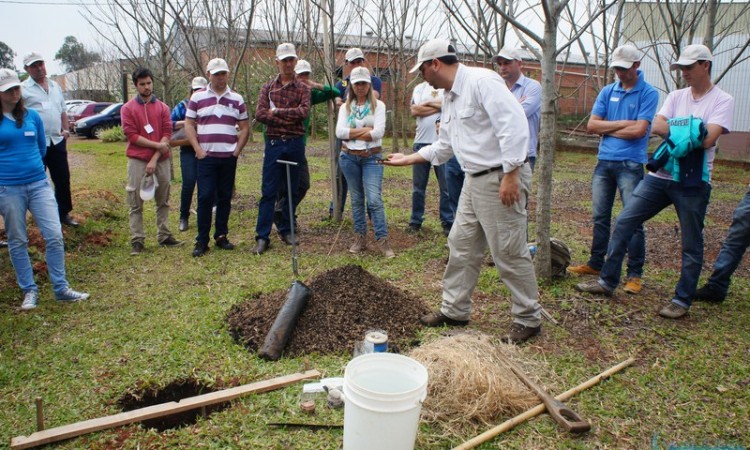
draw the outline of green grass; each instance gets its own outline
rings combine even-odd
[[[341,376],[350,357],[347,348],[337,355],[310,355],[267,363],[233,342],[223,321],[229,308],[258,294],[287,289],[292,277],[289,250],[275,241],[272,250],[261,257],[250,254],[259,199],[261,147],[252,143],[242,157],[237,176],[237,197],[230,220],[230,239],[240,246],[233,252],[212,251],[200,259],[190,258],[191,242],[181,248],[164,249],[156,247],[153,205],[146,206],[147,251],[139,257],[130,257],[124,186],[126,166],[123,144],[76,139],[70,148],[75,211],[85,224],[79,229],[65,229],[68,275],[73,287],[91,292],[91,300],[77,305],[55,305],[46,276],[40,276],[41,306],[31,313],[20,313],[20,296],[6,250],[0,251],[0,446],[8,447],[11,437],[35,432],[34,398],[43,397],[47,428],[120,412],[115,403],[127,391],[144,386],[164,386],[176,379],[191,376],[211,385],[249,383],[315,367],[327,376]],[[540,282],[543,305],[560,323],[559,327],[546,323],[542,336],[523,348],[524,357],[546,362],[549,372],[536,374],[553,393],[560,393],[634,354],[637,364],[602,384],[577,395],[567,403],[593,424],[592,432],[580,437],[566,435],[546,416],[534,419],[484,445],[480,448],[543,449],[646,449],[657,435],[658,449],[676,443],[699,445],[750,444],[750,360],[748,356],[750,309],[750,269],[746,261],[737,272],[728,301],[721,305],[696,304],[687,320],[667,321],[655,315],[673,289],[680,271],[664,261],[679,261],[679,250],[670,245],[647,262],[644,294],[602,301],[574,292],[575,278]],[[316,236],[316,246],[303,243],[299,266],[304,279],[353,261],[434,306],[439,305],[441,277],[447,255],[437,216],[434,180],[430,183],[425,228],[421,240],[402,238],[410,213],[410,169],[386,168],[385,195],[390,233],[409,245],[394,249],[398,257],[388,261],[374,254],[354,258],[346,250],[352,227],[348,217],[337,240],[340,225],[320,222],[328,207],[328,158],[310,156],[313,188],[299,209],[303,240]],[[338,449],[341,445],[343,432],[271,429],[267,422],[308,420],[320,423],[342,423],[343,413],[319,407],[316,416],[301,416],[298,407],[301,384],[280,390],[239,399],[229,408],[189,427],[160,433],[136,425],[98,432],[59,444],[55,448],[179,448]],[[596,158],[593,154],[559,153],[555,162],[554,234],[569,243],[577,263],[586,257],[590,242],[590,176]],[[484,267],[475,296],[483,299],[475,310],[471,327],[500,337],[510,324],[508,289],[499,283],[494,267]],[[725,230],[748,181],[746,169],[718,166],[707,226]],[[450,448],[485,430],[467,426],[456,432],[447,432],[438,425],[421,424],[417,445],[419,449]],[[175,158],[171,224],[176,232],[179,200],[179,158]],[[649,223],[649,228],[673,227],[677,220],[670,208]],[[104,247],[89,244],[93,235],[108,235],[112,242]],[[422,340],[434,339],[444,330],[424,330]],[[195,231],[193,215],[190,231],[177,236],[192,242]],[[724,235],[723,231],[705,245],[717,249]],[[704,263],[706,277],[712,260]]]

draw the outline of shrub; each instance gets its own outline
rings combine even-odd
[[[126,138],[123,131],[121,126],[116,126],[106,130],[101,133],[101,140],[106,143],[119,142],[126,142]]]

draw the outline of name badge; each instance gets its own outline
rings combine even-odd
[[[24,134],[24,136],[31,137],[35,136],[35,131],[25,131]]]
[[[153,127],[149,124],[146,124],[144,127],[145,131],[149,134],[153,133],[154,131]]]
[[[618,97],[612,97],[611,96],[610,101],[615,102],[619,102],[620,98]]]

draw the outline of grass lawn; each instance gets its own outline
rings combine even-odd
[[[0,250],[0,449],[10,445],[10,438],[36,431],[34,398],[43,397],[47,428],[119,413],[118,401],[124,394],[146,388],[159,388],[188,377],[213,387],[230,387],[314,368],[329,376],[342,376],[352,349],[333,355],[310,355],[265,362],[232,340],[224,320],[231,305],[288,287],[293,278],[289,248],[272,235],[272,249],[261,257],[251,254],[259,196],[262,146],[250,143],[240,160],[229,237],[239,247],[230,253],[212,248],[202,259],[190,257],[195,230],[195,215],[186,234],[177,232],[180,182],[179,160],[176,156],[170,223],[175,236],[187,242],[183,247],[165,249],[157,246],[153,203],[146,204],[146,252],[131,258],[125,195],[126,161],[123,145],[75,139],[70,147],[75,216],[84,224],[78,229],[65,228],[68,276],[73,288],[90,292],[91,299],[78,305],[55,304],[46,274],[39,274],[40,306],[32,312],[20,312],[21,297],[6,250]],[[542,305],[559,321],[559,326],[546,322],[541,336],[522,347],[523,356],[548,368],[548,372],[532,374],[556,395],[631,356],[638,358],[634,366],[571,399],[568,404],[594,426],[585,436],[568,436],[547,416],[538,417],[485,444],[481,448],[542,449],[564,448],[601,449],[694,448],[682,446],[749,446],[750,437],[750,261],[747,256],[736,273],[728,300],[720,305],[695,304],[687,318],[669,322],[656,314],[669,298],[679,275],[680,243],[676,215],[669,208],[647,224],[647,256],[643,294],[634,297],[619,290],[611,301],[578,294],[573,288],[578,279],[570,277],[540,284]],[[313,186],[298,211],[301,231],[300,268],[302,279],[353,262],[437,308],[447,252],[437,216],[436,181],[430,182],[424,232],[418,238],[404,233],[410,214],[411,169],[386,168],[384,190],[390,234],[397,257],[389,261],[373,251],[359,257],[346,252],[353,236],[348,206],[343,225],[322,221],[330,198],[328,162],[323,141],[308,143]],[[133,425],[94,433],[55,445],[66,449],[159,448],[338,449],[342,442],[342,431],[268,428],[268,422],[342,423],[343,412],[319,407],[315,416],[303,416],[299,409],[301,383],[277,391],[245,397],[193,425],[161,432]],[[586,262],[591,236],[590,175],[596,160],[594,154],[558,153],[554,166],[553,233],[572,247],[574,264]],[[747,170],[720,165],[715,170],[712,200],[706,221],[704,277],[708,276],[731,220],[731,214],[750,181]],[[471,328],[498,337],[510,326],[509,292],[499,281],[494,267],[485,266],[475,293]],[[469,424],[457,429],[421,424],[417,449],[450,449],[488,428]],[[421,339],[428,342],[447,330],[423,330]],[[43,255],[32,247],[33,262],[43,262]]]

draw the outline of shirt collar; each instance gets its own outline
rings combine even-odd
[[[219,95],[217,92],[212,89],[212,85],[209,83],[206,88],[206,90],[212,92],[214,95],[221,96],[227,95],[232,92],[229,86],[227,86],[223,94]]]
[[[145,104],[146,102],[143,101],[140,95],[139,95],[135,97],[137,103],[141,104]],[[156,96],[152,94],[151,98],[149,99],[148,103],[154,103],[156,100]]]

